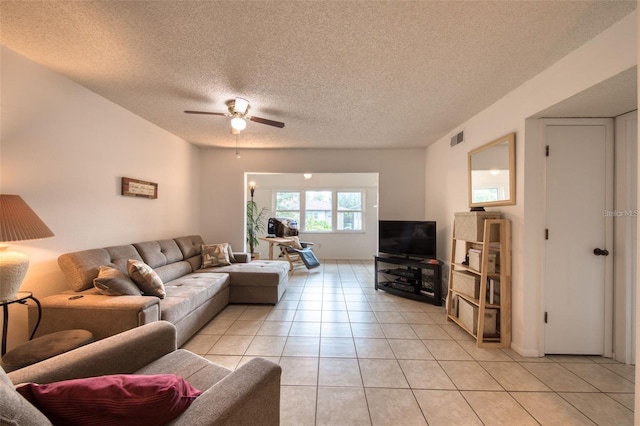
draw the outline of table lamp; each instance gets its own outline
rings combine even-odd
[[[29,261],[27,255],[14,251],[10,251],[8,245],[3,242],[30,240],[51,237],[55,235],[19,195],[0,194],[0,301],[10,300],[15,297],[20,287],[28,268]]]

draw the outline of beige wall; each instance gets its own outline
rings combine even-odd
[[[449,253],[453,212],[468,210],[467,193],[467,152],[511,132],[516,132],[516,179],[517,205],[491,209],[503,211],[506,217],[512,220],[513,288],[513,347],[517,352],[529,356],[537,356],[541,348],[541,302],[540,253],[542,241],[541,211],[542,197],[542,150],[538,143],[536,120],[528,119],[544,109],[632,67],[637,64],[637,48],[636,11],[619,22],[465,123],[452,130],[451,134],[429,147],[426,152],[426,181],[431,182],[440,177],[443,185],[426,185],[426,199],[442,200],[438,203],[425,206],[426,215],[439,221],[439,253]],[[450,137],[462,129],[465,131],[465,142],[454,147],[449,146]]]
[[[40,297],[68,289],[57,266],[57,257],[64,252],[182,235],[199,232],[199,165],[197,148],[73,82],[2,47],[0,75],[1,81],[0,192],[20,194],[56,235],[49,239],[12,243],[11,248],[29,255],[30,267],[22,287]],[[159,198],[155,200],[119,196],[121,176],[142,179],[159,183]],[[10,309],[9,347],[27,339],[26,307],[13,305]]]
[[[362,172],[379,173],[379,200],[378,213],[380,219],[395,219],[399,220],[420,219],[424,218],[425,202],[425,184],[424,149],[383,150],[241,150],[241,159],[236,159],[233,150],[217,149],[203,149],[201,156],[202,184],[201,191],[202,215],[202,236],[207,241],[219,241],[230,242],[233,247],[244,247],[245,173],[335,173]]]

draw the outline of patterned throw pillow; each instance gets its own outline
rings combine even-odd
[[[127,269],[130,276],[136,284],[145,295],[151,295],[156,296],[162,299],[166,296],[164,285],[161,279],[151,267],[143,262],[138,260],[130,259],[127,263]]]
[[[211,267],[220,266],[230,265],[231,263],[229,258],[228,243],[222,243],[218,244],[202,245],[202,268],[207,268]]]
[[[93,281],[94,287],[99,290],[101,294],[109,296],[130,295],[141,295],[140,288],[123,272],[116,268],[104,265],[101,265],[98,276]]]
[[[233,253],[232,247],[229,243],[227,246],[227,251],[230,263],[236,263],[237,261]]]

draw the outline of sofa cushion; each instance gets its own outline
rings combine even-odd
[[[16,391],[13,384],[1,367],[0,370],[0,424],[5,425],[36,426],[47,425],[51,424],[45,415],[43,414]]]
[[[193,272],[193,268],[190,262],[184,261],[177,261],[179,262],[172,263],[154,268],[155,271],[164,283],[168,282]]]
[[[247,263],[235,263],[228,266],[213,268],[209,268],[202,271],[213,271],[221,273],[226,273],[230,275],[233,286],[277,286],[284,282],[288,279],[289,263],[284,261],[280,261],[258,260]]]
[[[143,425],[151,425],[164,424],[178,416],[188,408],[191,402],[202,393],[182,378],[173,374],[143,375],[124,375],[120,374],[68,380],[41,385],[29,383],[18,386],[17,391],[41,411],[55,424]]]
[[[77,291],[82,291],[93,288],[93,281],[98,275],[100,267],[104,265],[115,267],[124,272],[127,272],[127,260],[132,259],[143,260],[132,245],[110,247],[87,250],[71,253],[61,255],[58,259],[59,266],[65,275],[66,279],[72,290]]]
[[[144,262],[154,269],[163,282],[167,282],[192,272],[193,269],[190,263],[183,261],[183,256],[175,240],[162,240],[158,241],[151,241],[140,243],[135,243],[134,245],[140,254]]]
[[[164,298],[166,294],[164,286],[162,281],[156,272],[148,265],[141,261],[132,259],[128,261],[127,269],[131,277],[145,295],[153,295],[161,298]]]
[[[142,293],[136,284],[132,281],[128,275],[116,268],[104,265],[99,268],[100,270],[98,275],[94,280],[94,285],[99,291],[102,294],[110,296],[129,295],[141,295]]]
[[[210,267],[230,265],[231,263],[229,258],[228,251],[229,243],[220,243],[218,244],[214,244],[202,245],[202,268],[206,268]]]
[[[93,287],[93,280],[98,276],[99,270],[102,265],[113,265],[109,253],[106,249],[100,248],[64,254],[58,257],[58,264],[65,276],[68,283],[72,290],[77,291],[81,291],[89,289]]]
[[[204,244],[204,240],[198,235],[190,235],[192,236],[187,236],[175,238],[175,240],[182,253],[185,260],[187,259],[201,254],[201,246]]]
[[[186,350],[180,349],[159,358],[136,372],[136,374],[150,374],[171,373],[181,376],[196,388],[204,391],[231,373],[231,371],[204,358]]]
[[[177,244],[174,240],[161,240],[159,241],[151,241],[133,244],[139,253],[145,263],[155,269],[162,266],[183,260],[183,256]]]
[[[169,321],[175,324],[190,313],[209,300],[229,285],[230,280],[228,274],[214,273],[192,273],[172,281],[165,284],[166,296],[160,303],[161,311],[161,319]]]
[[[190,235],[192,236],[187,236],[175,238],[175,240],[183,255],[184,260],[189,262],[192,266],[193,272],[201,268],[201,247],[204,243],[204,240],[198,235]]]
[[[140,255],[132,244],[126,244],[128,245],[114,246],[105,248],[109,254],[110,258],[110,262],[116,267],[124,272],[127,272],[128,265],[128,261],[131,259],[142,261],[142,259]]]

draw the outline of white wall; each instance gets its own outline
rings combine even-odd
[[[247,191],[244,173],[379,173],[378,215],[380,219],[410,220],[423,218],[425,206],[425,182],[424,149],[383,150],[241,150],[241,159],[236,159],[233,150],[217,149],[202,149],[201,164],[203,183],[201,190],[202,214],[202,234],[205,241],[230,242],[234,248],[244,246],[245,195]]]
[[[11,243],[13,249],[25,253],[30,259],[30,267],[21,289],[33,292],[36,297],[42,297],[68,289],[57,263],[57,257],[64,252],[184,235],[199,232],[199,165],[197,148],[73,82],[2,47],[0,75],[2,111],[0,141],[0,192],[20,194],[56,235],[49,239]],[[120,196],[120,180],[122,176],[157,182],[159,186],[159,198],[154,200]],[[9,348],[27,339],[26,307],[11,305],[9,326]]]
[[[440,222],[438,253],[448,253],[450,249],[451,229],[454,211],[467,211],[467,152],[511,132],[516,132],[516,205],[492,209],[501,211],[512,221],[513,287],[513,313],[512,317],[513,335],[512,348],[523,355],[538,356],[540,347],[541,305],[540,250],[542,235],[541,217],[542,173],[542,149],[539,145],[534,123],[526,119],[571,96],[632,67],[637,64],[637,50],[636,11],[577,49],[488,108],[451,131],[451,135],[446,136],[428,148],[426,154],[426,200],[437,199],[443,203],[425,205],[426,216]],[[466,141],[454,147],[449,146],[450,136],[464,128]],[[440,186],[431,184],[440,180]]]
[[[634,215],[638,212],[637,194],[638,188],[637,184],[638,174],[637,166],[638,144],[638,115],[635,111],[616,118],[615,123],[615,180],[614,209],[622,215],[610,218],[614,221],[614,293],[616,309],[614,313],[614,333],[613,350],[615,359],[621,362],[635,363],[635,314],[637,265],[636,261],[637,253],[637,225],[638,217]]]
[[[636,263],[636,302],[635,306],[636,318],[636,344],[640,339],[640,315],[637,314],[640,309],[640,297],[637,297],[640,286],[640,274],[638,274],[637,265],[640,261],[640,250],[637,250]],[[639,388],[640,380],[640,368],[635,368],[635,390],[634,407],[640,407],[640,392]],[[637,182],[636,180],[637,194],[636,201],[640,200],[640,173],[637,173]],[[636,366],[640,364],[640,352],[636,349],[635,353],[636,359]],[[638,168],[638,164],[640,164],[640,149],[638,149],[636,159],[636,168]],[[634,414],[634,422],[637,424],[640,420],[640,414]],[[636,241],[640,241],[640,226],[637,227]],[[638,58],[640,55],[640,42],[636,47],[636,54]],[[640,14],[637,14],[637,20],[636,22],[637,28],[640,28]],[[639,121],[636,134],[640,136],[640,123]],[[640,86],[640,73],[637,77],[638,86]],[[640,93],[638,93],[638,104],[640,104]]]

